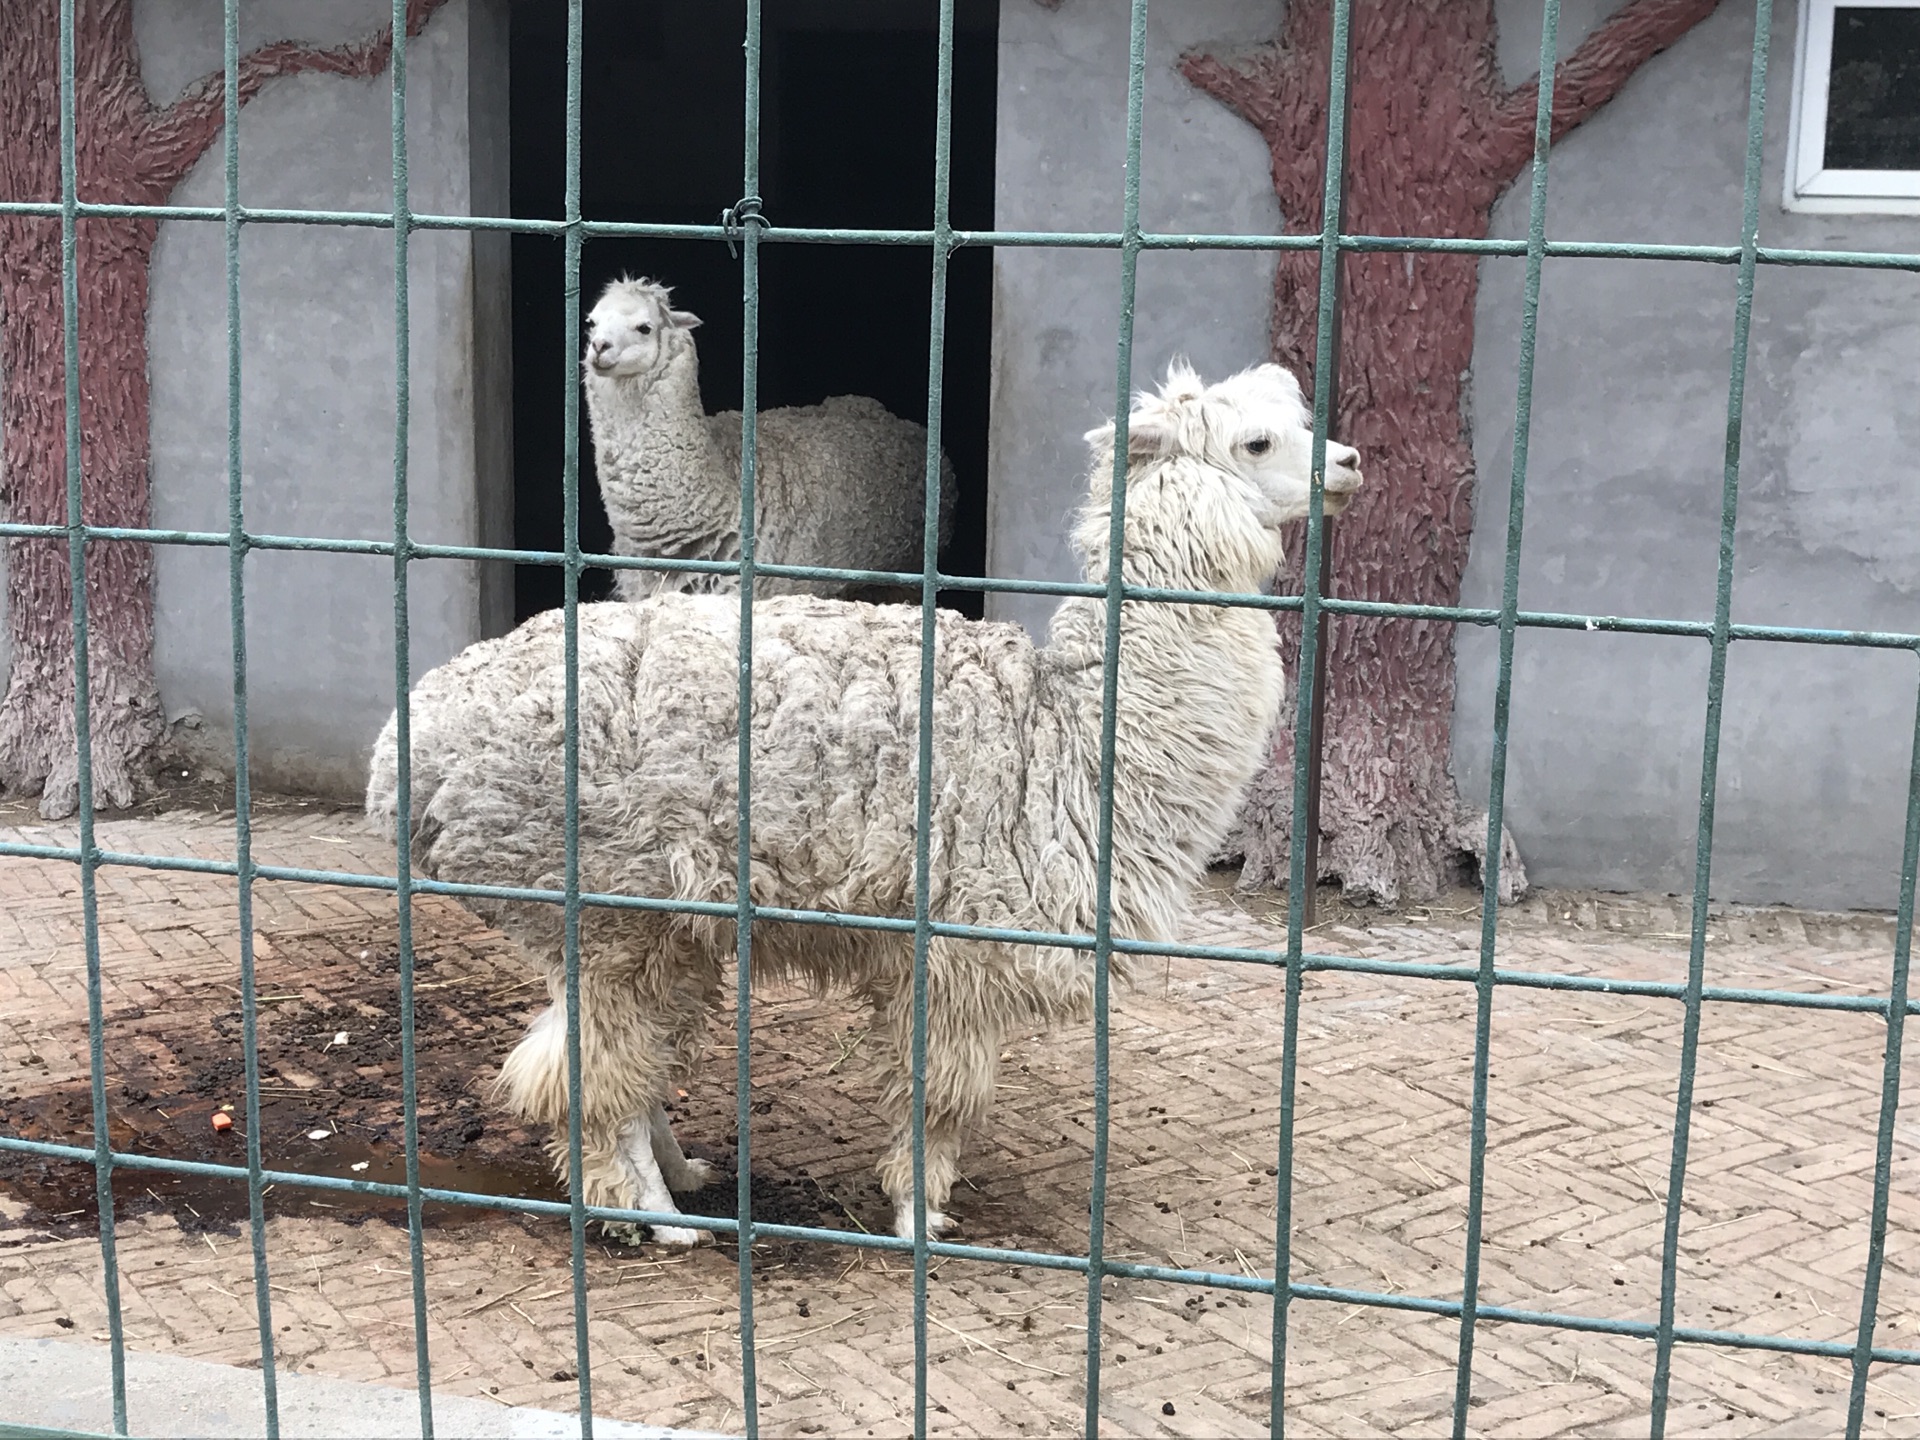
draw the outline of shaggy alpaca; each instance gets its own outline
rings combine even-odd
[[[694,314],[670,308],[668,288],[644,279],[611,281],[590,314],[583,372],[599,484],[619,555],[710,560],[740,559],[741,413],[705,414],[699,389]],[[854,569],[921,571],[927,436],[926,427],[897,417],[868,396],[835,396],[818,405],[760,411],[757,418],[756,523],[759,562]],[[738,593],[733,575],[618,569],[614,594],[629,601],[664,592]],[[756,577],[755,597],[790,593],[844,594],[850,587],[835,582]],[[951,533],[956,487],[951,463],[941,456],[941,544]]]
[[[1044,648],[1018,627],[937,613],[930,911],[938,921],[1079,933],[1093,930],[1105,602],[1077,597],[1061,604]],[[913,913],[920,611],[794,595],[754,604],[752,899],[759,904],[891,916]],[[578,611],[580,881],[586,890],[731,903],[736,877],[737,600],[675,595]],[[1267,751],[1283,680],[1271,615],[1253,608],[1127,602],[1122,621],[1113,802],[1112,927],[1117,937],[1174,940],[1190,893]],[[421,872],[456,882],[559,888],[563,853],[563,615],[551,611],[425,675],[412,694],[412,846]],[[1208,387],[1182,367],[1130,416],[1123,567],[1130,584],[1255,594],[1277,573],[1284,527],[1308,509],[1309,417],[1293,376],[1268,364]],[[580,919],[584,1194],[590,1204],[673,1212],[672,1190],[699,1186],[708,1173],[676,1145],[661,1103],[700,1058],[735,940],[728,920],[589,906]],[[1088,1014],[1095,972],[1087,951],[933,938],[927,955],[926,1190],[930,1230],[943,1231],[963,1132],[987,1113],[1002,1043],[1013,1030]],[[893,1141],[878,1168],[902,1235],[912,1235],[910,1060],[913,937],[763,920],[753,930],[755,972],[851,989],[873,1005]],[[502,1086],[519,1114],[557,1127],[550,1151],[564,1174],[567,1109],[561,908],[474,898],[472,908],[520,940],[544,970],[553,1002],[504,1065]],[[1106,578],[1114,427],[1092,431],[1091,495],[1072,537],[1094,582]],[[396,732],[391,720],[375,746],[367,810],[391,832],[396,820]],[[1336,514],[1361,483],[1356,451],[1329,444],[1325,507]],[[657,1229],[664,1243],[694,1243],[694,1230]]]

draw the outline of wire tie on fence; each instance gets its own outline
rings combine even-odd
[[[763,229],[770,224],[761,212],[762,201],[757,195],[747,195],[722,211],[721,224],[731,257],[738,258],[735,240],[742,237],[746,225],[757,225]]]

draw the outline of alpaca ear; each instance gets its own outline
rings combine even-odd
[[[1298,378],[1290,369],[1273,362],[1266,362],[1252,368],[1252,372],[1262,384],[1281,394],[1304,399],[1304,392]]]
[[[1174,430],[1165,416],[1151,414],[1137,414],[1129,417],[1128,442],[1129,459],[1153,459],[1166,454],[1172,449]]]
[[[1204,383],[1185,355],[1176,355],[1169,363],[1166,379],[1160,388],[1160,397],[1164,400],[1180,400],[1196,398],[1205,390]]]
[[[688,311],[668,310],[668,319],[673,326],[685,330],[691,330],[700,326],[703,322],[698,316]]]
[[[1096,450],[1105,445],[1111,445],[1115,435],[1115,424],[1111,420],[1084,433],[1083,440],[1088,446]]]

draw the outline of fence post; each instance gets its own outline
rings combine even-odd
[[[1324,726],[1330,613],[1323,607],[1317,613],[1314,653],[1319,659],[1313,670],[1308,729],[1302,742],[1308,750],[1305,846],[1305,880],[1301,901],[1304,928],[1311,928],[1317,923],[1317,892],[1319,872],[1320,816],[1324,754]],[[1330,440],[1339,407],[1339,385],[1345,280],[1345,251],[1336,255],[1328,379],[1329,403],[1327,425]],[[1330,597],[1335,570],[1335,528],[1332,516],[1323,516],[1321,583],[1322,599]],[[1351,110],[1351,85],[1342,87],[1342,112],[1337,121],[1341,135],[1347,133]],[[1340,157],[1339,195],[1346,197],[1350,170],[1349,150],[1343,145]]]

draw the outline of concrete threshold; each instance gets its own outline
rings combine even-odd
[[[129,1433],[154,1440],[201,1440],[205,1437],[264,1437],[267,1432],[260,1370],[129,1350],[125,1356]],[[0,1336],[0,1440],[111,1435],[110,1354],[106,1346]],[[417,1391],[278,1370],[279,1433],[286,1440],[417,1440],[421,1433]],[[434,1431],[443,1440],[560,1440],[581,1435],[578,1416],[443,1393],[433,1399]],[[606,1440],[727,1440],[714,1434],[594,1417],[593,1434]]]

